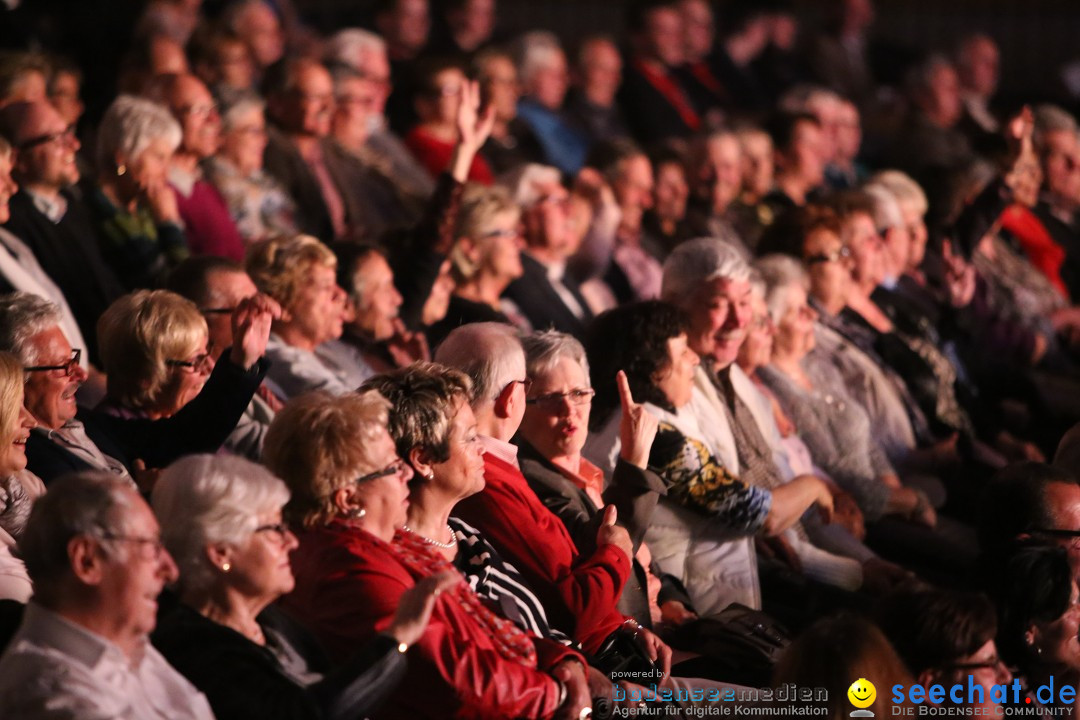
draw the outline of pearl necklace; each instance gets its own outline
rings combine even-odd
[[[450,542],[446,543],[440,542],[420,535],[406,525],[402,525],[402,529],[406,531],[417,535],[422,541],[426,543],[442,549],[449,549],[457,545],[457,539],[455,533],[449,525],[446,526],[450,536]]]

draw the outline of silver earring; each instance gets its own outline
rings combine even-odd
[[[361,507],[351,509],[348,514],[350,518],[357,519],[363,518],[366,514],[366,508]]]
[[[227,562],[226,562],[222,564],[221,568],[223,572],[228,573],[231,569],[231,564]]]

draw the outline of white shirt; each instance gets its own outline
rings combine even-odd
[[[131,661],[115,644],[32,602],[27,606],[21,626],[0,661],[0,717],[30,720],[213,720],[213,714],[205,697],[172,667],[147,641],[136,659]]]

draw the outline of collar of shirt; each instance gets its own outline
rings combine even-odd
[[[143,656],[141,652],[130,659],[115,645],[106,639],[67,619],[61,615],[31,601],[27,606],[19,633],[22,639],[55,649],[97,673],[107,674],[118,669],[128,671],[137,670]]]
[[[49,198],[28,189],[26,191],[35,207],[50,220],[53,224],[57,224],[62,220],[66,213],[68,206],[67,200],[63,195],[58,192],[54,198]]]
[[[506,442],[490,436],[480,435],[479,438],[484,452],[492,455],[496,458],[516,468],[520,469],[518,458],[518,447],[512,443]]]
[[[565,274],[566,266],[566,261],[555,261],[557,262],[543,263],[548,279],[553,282],[561,283]]]
[[[602,470],[581,456],[579,463],[578,472],[575,473],[559,465],[555,465],[559,472],[581,489],[585,491],[591,500],[600,508],[604,506],[602,495],[604,484],[604,474]]]
[[[190,197],[194,189],[194,186],[199,179],[201,174],[197,168],[195,172],[189,173],[170,165],[167,174],[169,183],[184,197]]]

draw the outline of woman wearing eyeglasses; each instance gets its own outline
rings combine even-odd
[[[98,321],[98,336],[103,367],[107,375],[107,394],[100,408],[120,416],[154,419],[170,417],[198,395],[214,367],[215,360],[208,345],[208,329],[205,319],[195,304],[179,295],[165,290],[142,290],[121,297],[109,306]]]
[[[456,327],[473,322],[501,322],[521,326],[525,319],[508,317],[506,303],[501,296],[506,287],[524,273],[520,254],[524,243],[520,233],[520,209],[504,189],[473,187],[466,191],[459,214],[455,235],[456,241],[450,255],[452,274],[455,284],[445,318],[428,329],[429,342],[435,346]]]
[[[206,695],[217,718],[253,717],[284,720],[327,718],[351,719],[366,717],[396,688],[405,673],[405,658],[399,648],[415,643],[425,629],[436,595],[452,581],[439,575],[428,578],[403,595],[392,622],[368,644],[360,645],[348,660],[331,668],[314,640],[271,605],[295,586],[288,555],[297,547],[297,538],[282,521],[282,509],[290,495],[284,484],[265,469],[246,460],[225,456],[193,455],[176,462],[165,471],[153,491],[152,505],[161,523],[162,542],[176,561],[181,575],[176,587],[179,602],[162,616],[152,640],[168,661]]]
[[[454,546],[447,524],[448,511],[457,497],[478,491],[483,485],[482,463],[466,396],[469,381],[462,379],[456,392],[434,381],[414,388],[409,401],[395,404],[392,423],[430,441],[412,448],[406,465],[399,457],[387,425],[391,404],[372,388],[336,398],[320,391],[295,399],[276,416],[266,439],[267,465],[287,482],[293,492],[286,514],[298,523],[299,548],[295,551],[296,589],[284,599],[285,609],[314,632],[335,659],[341,660],[388,625],[405,592],[427,577],[448,571],[459,581],[444,590],[435,604],[429,629],[408,652],[409,670],[402,690],[388,700],[387,716],[418,718],[483,717],[576,717],[589,702],[579,655],[556,643],[533,637],[496,613],[463,579],[442,552]],[[429,510],[421,516],[411,511],[410,486],[415,470],[421,477],[415,502]],[[431,408],[430,412],[408,412],[419,404]],[[422,372],[430,365],[395,373]]]

